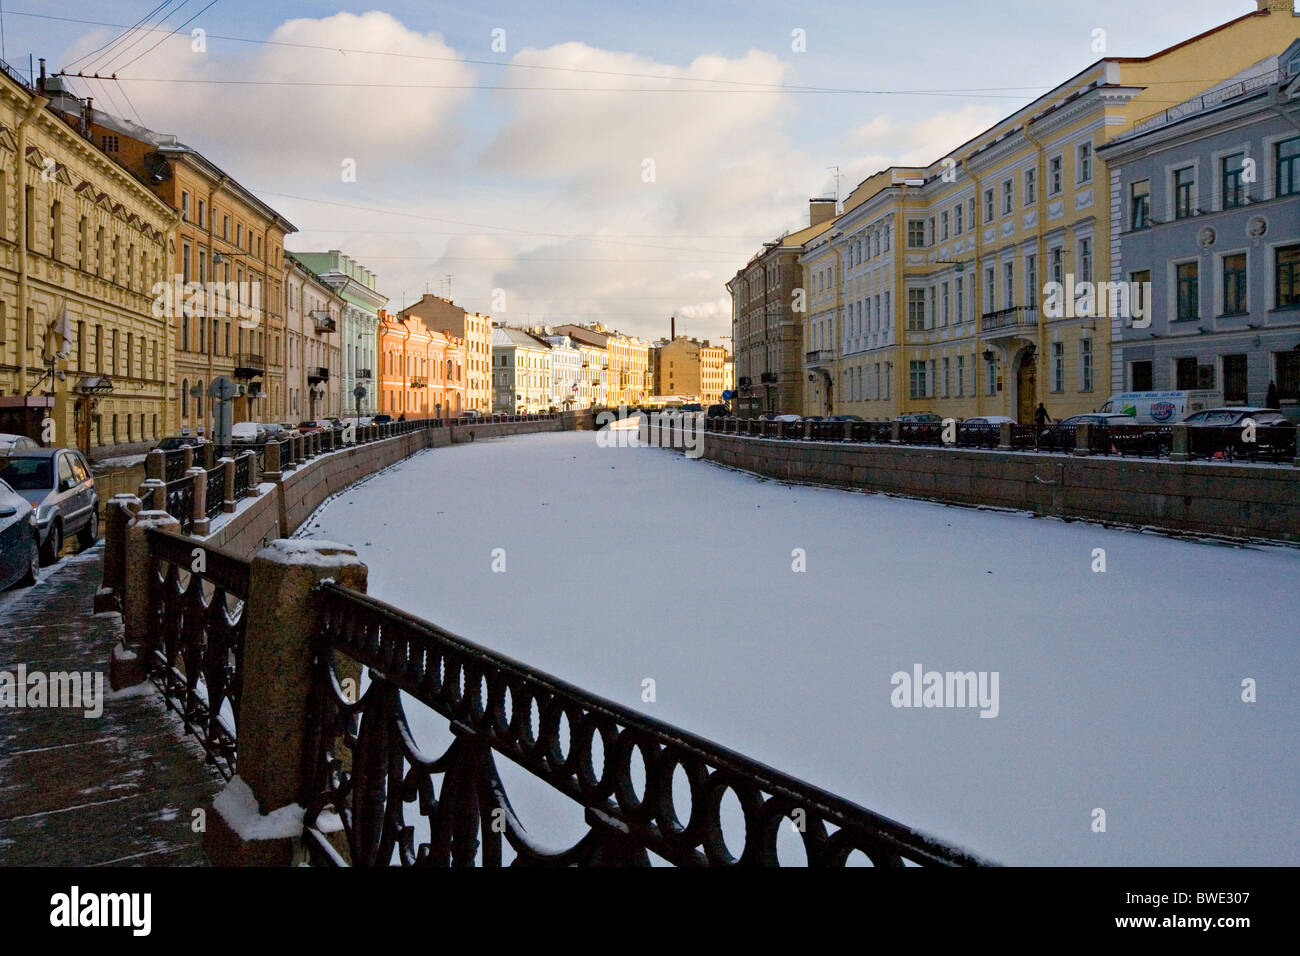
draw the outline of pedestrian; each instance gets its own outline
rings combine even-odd
[[[1052,420],[1043,403],[1040,402],[1035,413],[1035,423],[1040,428],[1051,422]]]

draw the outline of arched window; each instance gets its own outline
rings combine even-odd
[[[189,384],[187,379],[183,379],[181,385],[181,414],[182,418],[188,418],[189,414]]]

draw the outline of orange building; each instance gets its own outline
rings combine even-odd
[[[381,413],[408,419],[457,416],[464,408],[465,374],[465,339],[428,329],[420,318],[413,316],[402,317],[381,310],[379,328],[379,389],[378,406]]]

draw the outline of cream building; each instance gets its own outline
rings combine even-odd
[[[301,421],[343,416],[344,406],[341,384],[342,354],[339,340],[343,314],[348,304],[336,291],[290,253],[286,253],[284,270],[285,310],[285,356],[282,404],[275,414],[278,420],[294,423]]]
[[[0,293],[0,431],[23,434],[59,447],[79,446],[95,457],[145,450],[174,426],[170,387],[174,363],[168,316],[155,308],[154,283],[162,282],[168,270],[177,213],[90,139],[90,112],[80,102],[73,117],[48,107],[58,93],[57,84],[44,97],[4,63],[0,66]]]
[[[527,414],[548,411],[552,403],[551,345],[523,330],[500,327],[493,330],[493,362],[494,412],[509,414]]]

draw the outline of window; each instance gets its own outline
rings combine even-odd
[[[182,191],[181,198],[181,216],[183,221],[189,221],[190,205],[190,194],[186,191]]]
[[[1093,362],[1092,343],[1090,338],[1081,338],[1079,344],[1080,368],[1080,391],[1089,392],[1093,390]]]
[[[1092,169],[1093,155],[1091,142],[1078,145],[1076,157],[1076,163],[1077,183],[1081,184],[1090,182],[1093,177]]]
[[[950,359],[946,357],[942,359],[942,374],[941,395],[945,398],[949,398],[950,388]]]
[[[230,223],[229,216],[223,216],[222,237],[225,240],[229,241],[229,229]]]
[[[1051,347],[1051,392],[1064,392],[1064,347],[1062,342],[1052,342]]]
[[[191,247],[188,243],[184,243],[182,249],[182,282],[188,284],[191,279]]]
[[[1198,361],[1196,357],[1184,357],[1175,359],[1175,368],[1176,388],[1180,390],[1189,390],[1198,388]]]
[[[1300,306],[1300,244],[1278,248],[1275,253],[1276,259],[1276,308],[1288,308]]]
[[[1036,255],[1027,255],[1025,259],[1026,279],[1026,297],[1025,302],[1027,307],[1036,309],[1038,305],[1038,284],[1037,261]]]
[[[205,211],[205,202],[199,199],[197,207],[197,224],[200,228],[204,228],[206,216]]]
[[[1150,287],[1152,273],[1148,270],[1130,272],[1130,280],[1133,290],[1133,296],[1130,302],[1130,310],[1134,317],[1141,316],[1150,316],[1147,307],[1147,291]]]
[[[1013,210],[1013,180],[1009,179],[1002,183],[1002,215],[1006,216],[1011,214]]]
[[[1004,266],[1004,308],[1013,308],[1015,296],[1015,269],[1014,262],[1006,262]]]
[[[1275,353],[1279,399],[1285,401],[1300,401],[1300,351],[1290,350],[1290,351]]]
[[[1176,318],[1180,320],[1191,320],[1199,318],[1199,262],[1194,262],[1178,264],[1176,270],[1177,307]]]
[[[994,267],[990,266],[985,269],[985,283],[986,303],[985,312],[990,314],[996,311],[996,276]]]
[[[1175,219],[1182,219],[1192,217],[1195,212],[1195,171],[1193,167],[1185,167],[1174,172],[1174,207]]]
[[[1093,272],[1092,239],[1084,238],[1079,241],[1079,281],[1084,282],[1091,282],[1093,278]]]
[[[986,223],[991,222],[994,218],[994,190],[990,188],[984,191],[984,220]]]
[[[964,292],[964,279],[958,276],[955,280],[955,312],[956,322],[959,323],[963,321],[965,317]]]
[[[949,236],[949,213],[945,211],[941,213],[940,221],[941,237],[942,242],[948,240]]]
[[[963,397],[965,389],[964,383],[965,371],[965,359],[964,355],[958,355],[956,359],[956,397]]]
[[[925,326],[925,313],[924,290],[916,289],[909,289],[908,294],[908,329],[912,331],[924,330]]]
[[[961,235],[964,230],[963,216],[964,210],[963,204],[959,203],[953,208],[954,226],[955,235]]]
[[[923,248],[925,244],[925,228],[923,220],[908,220],[908,248]]]
[[[1036,169],[1031,168],[1024,171],[1024,204],[1026,207],[1035,204],[1036,200]]]
[[[1223,391],[1225,402],[1232,404],[1236,403],[1245,404],[1248,399],[1247,368],[1247,356],[1242,354],[1223,355]]]
[[[1063,156],[1058,155],[1049,161],[1049,195],[1060,195],[1063,191]]]
[[[945,327],[949,325],[950,317],[950,284],[946,282],[941,285],[941,300],[942,304],[941,319],[941,324]]]
[[[926,246],[933,246],[935,242],[935,227],[936,225],[934,217],[930,217],[926,222]]]
[[[1226,255],[1223,259],[1223,315],[1240,315],[1248,312],[1248,292],[1246,282],[1247,259],[1245,253]]]
[[[936,313],[936,289],[932,286],[927,290],[928,296],[928,306],[926,318],[926,328],[932,329],[935,325]]]
[[[927,397],[927,363],[923,361],[910,361],[909,366],[909,398],[916,399]]]
[[[1300,194],[1300,135],[1275,145],[1275,181],[1277,185],[1276,196],[1282,196]]]
[[[1130,386],[1132,391],[1153,391],[1153,363],[1149,361],[1137,361],[1130,364]]]
[[[119,149],[119,139],[117,135],[110,135],[106,134],[101,136],[101,149],[105,152],[111,154],[117,153]]]
[[[991,396],[995,394],[997,390],[996,375],[996,358],[986,360],[985,365],[986,394]]]
[[[62,204],[56,201],[50,206],[50,256],[56,260],[62,258]]]
[[[1239,207],[1245,204],[1246,194],[1245,185],[1243,181],[1244,161],[1244,153],[1239,153],[1224,158],[1221,162],[1222,209]]]
[[[1064,284],[1064,249],[1061,247],[1056,247],[1050,250],[1051,264],[1051,278],[1053,282],[1060,284]]]

